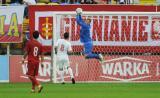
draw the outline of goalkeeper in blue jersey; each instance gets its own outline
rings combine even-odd
[[[93,43],[92,39],[90,35],[90,31],[91,25],[90,27],[91,20],[92,19],[88,18],[84,21],[82,18],[81,13],[77,13],[76,18],[77,24],[81,26],[80,33],[80,41],[83,43],[84,47],[84,56],[88,59],[93,58],[97,59],[102,62],[103,62],[103,56],[100,54],[94,54],[92,53]]]

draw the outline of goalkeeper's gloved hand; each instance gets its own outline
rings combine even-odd
[[[82,8],[77,8],[76,10],[76,14],[79,15],[81,15],[83,11]]]

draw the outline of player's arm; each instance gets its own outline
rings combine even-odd
[[[42,69],[44,66],[43,64],[44,60],[44,54],[46,53],[42,52],[40,56],[41,59],[40,62]]]
[[[72,50],[68,50],[67,53],[68,55],[72,54],[73,51]]]
[[[23,56],[22,59],[22,64],[23,64],[28,54],[28,53],[29,52],[25,51]]]
[[[73,51],[72,48],[71,44],[69,44],[69,47],[67,51],[67,54],[70,54],[68,55],[72,54]]]
[[[57,54],[58,49],[59,39],[58,39],[54,47],[55,54]]]
[[[84,21],[81,16],[82,15],[77,15],[76,18],[77,23],[81,26],[84,27],[88,27],[88,26]]]
[[[55,54],[57,54],[58,48],[57,50],[57,46],[54,47]]]
[[[77,23],[81,26],[86,26],[86,24],[83,20],[81,15],[77,14],[76,19]]]
[[[159,37],[160,35],[160,33],[158,33],[154,34],[155,37]]]
[[[77,14],[76,16],[76,20],[79,25],[83,24],[82,23],[82,19],[81,15]]]
[[[26,58],[28,54],[28,52],[26,50],[23,56],[23,59],[27,59]]]
[[[40,50],[40,56],[39,54],[40,59],[40,63],[42,68],[45,66],[43,64],[44,60],[44,56],[45,52],[43,50],[42,44]]]
[[[84,20],[83,21],[81,14],[82,16],[82,9],[81,8],[77,8],[76,11],[76,18],[77,24],[78,24],[83,27],[86,26],[87,26],[87,25]]]
[[[28,55],[28,51],[30,50],[29,47],[30,47],[29,42],[27,42],[24,49],[24,54],[22,58],[22,64],[23,64],[25,60]]]

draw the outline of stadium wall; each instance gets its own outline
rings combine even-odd
[[[29,80],[27,76],[26,75],[27,69],[28,71],[27,67],[27,63],[28,63],[26,60],[24,64],[22,64],[20,63],[22,59],[22,56],[20,55],[12,55],[14,56],[10,56],[9,61],[10,59],[10,74],[9,72],[10,78],[9,77],[10,82],[16,83],[14,82],[29,82]],[[46,56],[44,61],[43,65],[44,63],[44,69],[43,67],[42,69],[40,65],[39,72],[39,76],[36,78],[40,81],[45,82],[49,82],[50,80],[50,68],[51,64],[50,63],[50,58],[49,61],[47,57]]]

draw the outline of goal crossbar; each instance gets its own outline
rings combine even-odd
[[[92,12],[92,11],[87,12],[89,11],[85,11],[84,10],[83,15],[160,15],[160,12],[115,12],[101,11],[96,11]],[[52,14],[59,15],[76,15],[76,12],[74,11],[56,11]]]

